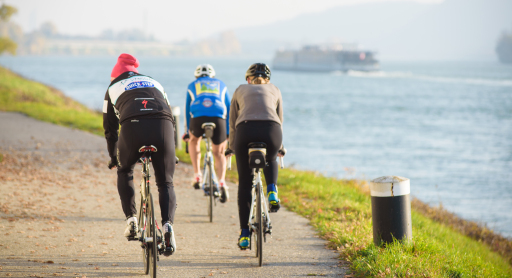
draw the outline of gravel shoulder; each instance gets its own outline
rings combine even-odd
[[[116,173],[106,168],[107,156],[105,139],[92,134],[35,120],[21,114],[0,112],[0,152],[5,156],[0,165],[0,276],[6,277],[130,277],[143,275],[141,249],[137,242],[128,242],[122,235],[125,224],[116,185]],[[178,164],[174,178],[178,204],[175,220],[178,250],[172,257],[161,257],[158,266],[159,277],[269,277],[344,276],[349,271],[337,258],[337,253],[325,248],[325,241],[319,238],[305,219],[283,208],[277,213],[271,215],[273,224],[273,235],[264,245],[264,267],[258,267],[254,251],[240,251],[236,245],[239,230],[236,199],[237,185],[229,184],[231,201],[224,204],[218,203],[214,209],[214,223],[210,223],[207,218],[206,200],[201,191],[193,189],[189,183],[193,172],[189,165]],[[152,187],[158,217],[160,215],[156,187]],[[140,180],[140,166],[136,166],[135,184]]]

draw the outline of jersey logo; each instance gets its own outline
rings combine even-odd
[[[220,95],[220,82],[218,81],[200,81],[195,83],[196,95],[199,95],[204,93]]]
[[[147,108],[146,105],[148,102],[147,100],[143,100],[142,103],[144,106],[144,108]]]
[[[208,98],[205,98],[202,103],[203,106],[207,108],[211,107],[213,104],[212,100]]]
[[[125,91],[140,88],[154,87],[156,86],[152,83],[147,81],[135,81],[130,83],[125,87]]]

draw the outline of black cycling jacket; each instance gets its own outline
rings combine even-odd
[[[147,118],[167,119],[174,122],[170,105],[166,94],[161,84],[150,77],[133,72],[125,72],[112,81],[105,95],[103,107],[103,124],[108,150],[110,157],[116,156],[115,147],[118,137],[119,124],[129,120]]]

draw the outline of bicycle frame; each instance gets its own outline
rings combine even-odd
[[[259,187],[259,191],[262,209],[263,219],[267,220],[263,224],[265,225],[264,230],[264,237],[267,233],[271,234],[271,220],[268,211],[269,211],[267,203],[263,189],[263,186],[261,178],[261,172],[255,170],[257,169],[252,169],[254,175],[252,188],[251,192],[252,196],[249,219],[249,225],[253,230],[257,230],[257,222],[254,221],[255,215],[257,210],[256,209],[257,192],[256,188]]]
[[[141,208],[139,211],[139,224],[144,224],[138,226],[140,234],[139,240],[144,247],[147,243],[151,243],[155,240],[151,237],[145,237],[145,234],[148,222],[146,218],[147,204],[147,199],[150,194],[150,161],[151,161],[150,157],[143,156],[139,160],[142,164],[141,174],[142,172],[142,178],[140,186],[141,200]],[[162,233],[157,221],[155,221],[156,227],[160,238],[164,238],[163,237]],[[162,248],[158,248],[159,251]],[[158,238],[157,243],[158,245]]]
[[[214,183],[218,183],[218,182],[214,167],[214,158],[212,153],[211,140],[210,138],[205,137],[204,139],[206,151],[204,159],[203,174],[202,188],[204,188],[208,179],[206,178],[211,174],[212,176],[212,180]]]

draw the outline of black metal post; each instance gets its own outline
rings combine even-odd
[[[393,242],[393,238],[400,240],[412,240],[412,234],[411,210],[410,199],[410,181],[406,178],[395,176],[386,176],[375,179],[370,183],[372,212],[373,228],[374,244],[379,246],[383,243],[389,243]]]

